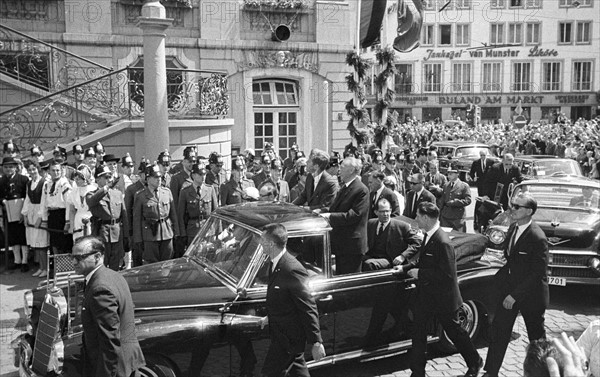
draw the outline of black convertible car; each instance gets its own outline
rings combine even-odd
[[[318,305],[321,329],[327,356],[318,362],[311,361],[310,350],[306,355],[311,368],[352,359],[368,359],[397,354],[410,348],[410,299],[415,286],[413,279],[393,277],[391,269],[345,275],[335,275],[335,259],[330,252],[330,225],[325,219],[299,207],[287,204],[258,202],[219,208],[211,216],[182,258],[146,265],[122,272],[130,287],[135,305],[136,332],[148,364],[159,376],[222,376],[259,374],[269,342],[265,305],[268,271],[268,261],[259,243],[260,229],[267,224],[277,222],[284,224],[289,232],[288,250],[301,260],[310,274],[310,288]],[[60,287],[39,287],[25,295],[26,311],[30,322],[27,333],[14,340],[15,362],[22,376],[81,376],[82,327],[80,322],[81,284],[75,276]],[[465,302],[462,308],[462,324],[473,338],[487,326],[492,311],[490,285],[500,263],[482,256],[488,238],[478,234],[450,233],[457,253],[460,289]],[[442,350],[453,351],[453,346],[437,324],[432,322],[429,341],[438,344]]]

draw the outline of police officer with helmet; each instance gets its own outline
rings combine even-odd
[[[147,187],[136,194],[133,209],[133,234],[134,242],[138,245],[143,243],[143,263],[152,263],[171,259],[173,255],[173,248],[172,239],[179,234],[179,230],[176,212],[171,191],[160,184],[163,174],[157,164],[147,166],[145,171]]]

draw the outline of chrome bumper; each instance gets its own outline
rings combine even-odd
[[[33,354],[33,350],[27,338],[30,335],[24,334],[21,335],[11,342],[11,347],[14,352],[14,365],[18,370],[20,377],[42,377],[34,373],[30,368],[31,361]]]

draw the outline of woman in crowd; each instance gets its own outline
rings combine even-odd
[[[97,190],[97,185],[92,182],[92,173],[87,165],[81,164],[74,173],[74,179],[76,186],[69,194],[67,199],[70,209],[67,213],[68,219],[72,218],[71,222],[73,239],[74,241],[81,237],[86,236],[91,234],[91,224],[90,220],[92,215],[87,204],[86,197],[87,193]]]
[[[295,164],[296,175],[297,179],[296,178],[297,183],[290,191],[290,202],[292,202],[299,197],[304,190],[308,173],[307,170],[307,158],[303,157],[298,159]]]
[[[34,254],[34,259],[39,263],[39,269],[31,276],[38,277],[46,277],[47,259],[47,249],[49,246],[49,236],[47,231],[39,228],[34,227],[40,217],[40,205],[43,187],[45,180],[45,174],[37,162],[25,161],[25,167],[30,178],[27,188],[27,195],[22,210],[22,214],[24,217],[24,221],[26,228],[26,239],[30,249]]]

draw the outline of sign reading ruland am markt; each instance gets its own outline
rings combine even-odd
[[[424,96],[398,96],[394,101],[411,105],[422,104],[453,105],[466,106],[467,104],[486,105],[516,105],[520,102],[523,105],[566,104],[564,105],[575,104],[593,105],[594,98],[588,94],[572,94],[558,93],[554,94],[511,95],[474,95],[466,96],[446,95]]]

